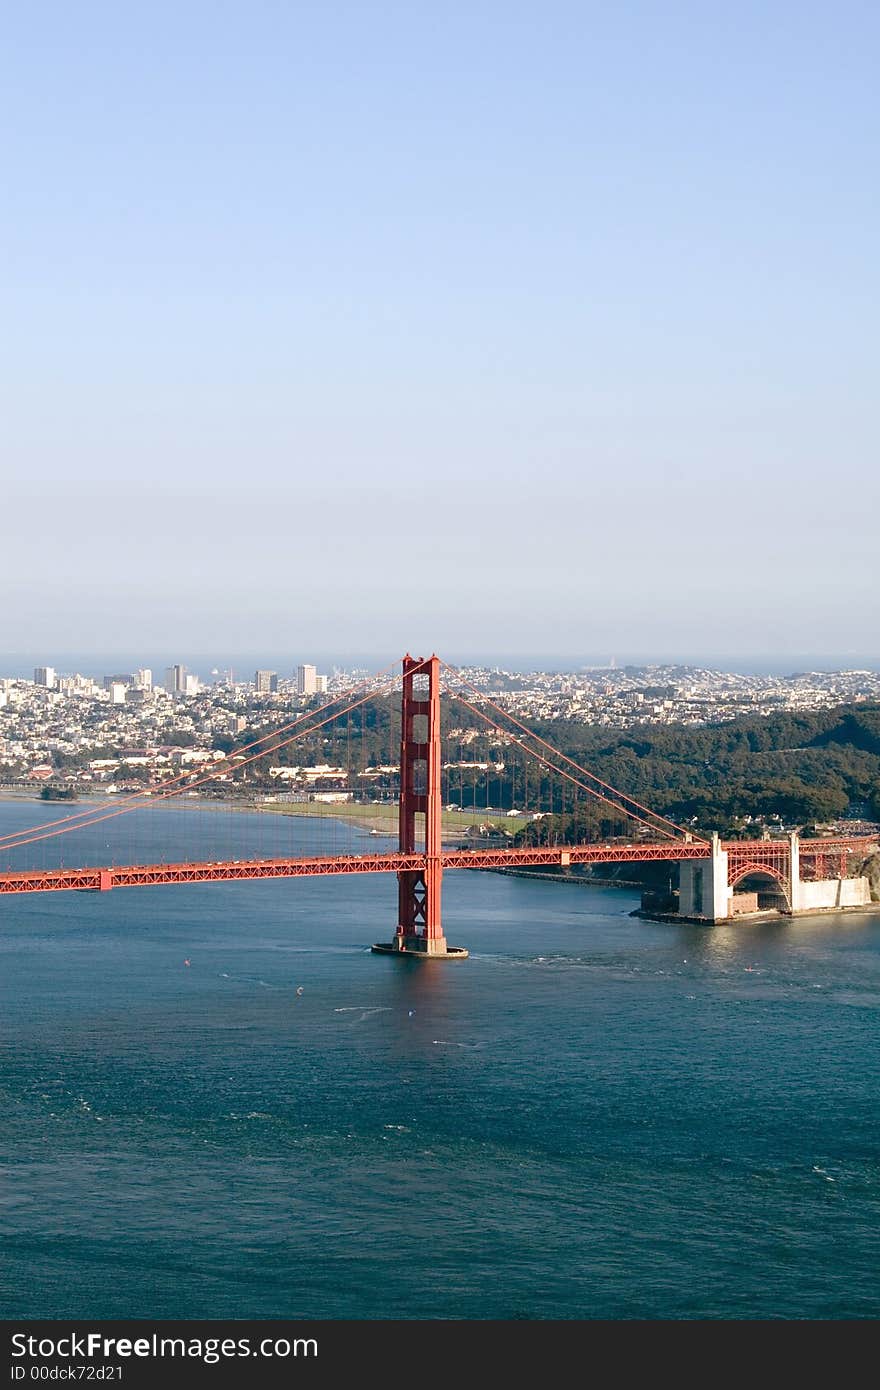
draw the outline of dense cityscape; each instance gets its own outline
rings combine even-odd
[[[335,667],[329,675],[304,662],[287,675],[267,669],[256,670],[250,679],[235,679],[232,672],[214,670],[206,680],[179,664],[168,667],[157,680],[150,669],[94,675],[58,672],[50,666],[35,668],[33,680],[0,677],[0,784],[16,785],[62,781],[80,790],[157,781],[174,771],[223,761],[235,739],[248,729],[267,730],[284,721],[290,711],[309,708],[358,684],[367,673]],[[564,720],[596,729],[706,728],[746,717],[813,712],[880,701],[880,672],[865,670],[799,672],[786,677],[725,672],[672,664],[665,665],[592,668],[566,672],[523,672],[484,667],[461,667],[462,680],[519,718],[537,722]],[[301,780],[315,782],[318,768],[311,768]]]

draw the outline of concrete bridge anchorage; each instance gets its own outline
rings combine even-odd
[[[687,860],[679,863],[679,917],[718,923],[773,908],[788,915],[870,906],[872,899],[869,879],[863,875],[851,876],[847,871],[847,849],[811,850],[809,840],[803,846],[796,832],[785,840],[723,843],[717,833],[711,836],[711,855],[705,860]],[[802,854],[809,854],[813,877],[804,877],[801,870]],[[749,884],[751,891],[736,891]]]

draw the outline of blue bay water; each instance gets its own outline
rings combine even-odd
[[[467,963],[409,964],[369,954],[370,943],[393,934],[396,884],[391,876],[344,877],[0,898],[0,1317],[537,1318],[876,1317],[880,1314],[880,914],[869,913],[729,928],[672,927],[632,918],[636,892],[461,871],[444,878],[446,935],[472,951]],[[168,808],[142,821],[137,848],[159,859],[278,852],[287,845],[339,848],[339,829],[324,822]],[[126,817],[83,835],[82,860],[126,859]],[[0,806],[0,834],[69,810],[10,802]],[[360,833],[364,852],[384,842]]]

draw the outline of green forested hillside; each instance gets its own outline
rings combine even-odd
[[[880,706],[852,705],[826,711],[756,717],[700,728],[669,725],[614,731],[564,719],[530,725],[547,741],[615,787],[679,822],[692,820],[701,829],[717,829],[724,833],[760,833],[761,822],[781,821],[807,825],[842,816],[880,819]],[[450,698],[444,705],[444,758],[452,764],[489,761],[491,772],[454,765],[444,772],[444,801],[467,808],[505,810],[515,807],[538,808],[569,816],[577,810],[575,789],[552,777],[483,725],[471,711]],[[344,730],[323,730],[311,739],[267,754],[247,775],[265,776],[269,764],[326,762],[358,770],[397,761],[399,733],[394,700],[372,702],[355,711]],[[616,818],[596,812],[590,818],[598,834],[615,833]],[[373,796],[395,793],[397,780],[391,775],[368,784]],[[239,736],[242,744],[254,736],[252,732]]]
[[[679,821],[695,817],[702,826],[734,831],[748,816],[806,823],[842,816],[880,818],[880,707],[848,706],[824,712],[756,717],[698,729],[668,726],[631,733],[611,733],[561,721],[539,729],[547,737],[553,730],[557,745],[605,780]]]

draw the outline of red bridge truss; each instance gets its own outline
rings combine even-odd
[[[0,873],[0,895],[54,891],[106,891],[114,888],[350,874],[393,873],[423,878],[432,872],[431,860],[423,853],[392,852],[361,855],[308,856],[98,867]],[[437,857],[441,870],[525,868],[709,860],[712,848],[704,842],[669,843],[545,846],[514,848],[444,850]],[[752,873],[767,873],[784,883],[788,870],[788,841],[722,841],[720,846],[730,854],[732,884]],[[824,861],[832,854],[844,856],[866,854],[877,844],[869,836],[801,843],[801,862]]]

